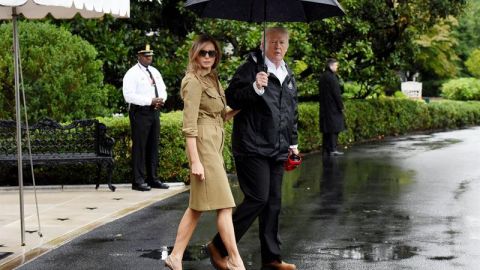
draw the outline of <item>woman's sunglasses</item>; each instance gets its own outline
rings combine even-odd
[[[215,50],[211,50],[207,51],[205,50],[201,50],[200,49],[199,54],[201,57],[206,57],[208,54],[208,56],[214,58],[212,57],[216,57],[217,53]]]

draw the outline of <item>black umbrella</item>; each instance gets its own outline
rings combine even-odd
[[[264,22],[264,45],[265,43],[265,27],[266,22],[309,22],[335,16],[343,16],[345,13],[338,1],[334,0],[241,0],[187,0],[185,7],[193,11],[201,17],[226,19],[250,22]]]
[[[335,16],[341,16],[345,14],[344,10],[336,0],[247,0],[187,0],[185,6],[202,17],[227,19],[250,22],[309,22]]]

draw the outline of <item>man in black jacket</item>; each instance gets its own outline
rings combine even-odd
[[[297,266],[282,262],[279,235],[279,217],[281,206],[281,188],[284,169],[283,164],[289,153],[298,154],[297,122],[298,118],[297,101],[297,87],[292,73],[283,60],[288,48],[288,31],[281,27],[273,27],[266,30],[266,55],[264,63],[261,51],[251,53],[245,63],[238,68],[226,91],[227,104],[234,110],[241,110],[234,118],[232,144],[239,184],[244,194],[244,200],[237,208],[233,216],[234,229],[237,242],[242,238],[256,218],[259,217],[259,236],[261,245],[262,267],[269,269],[277,269],[294,270]],[[225,269],[225,262],[226,250],[218,233],[208,247],[212,262],[217,269]]]
[[[339,80],[336,74],[338,69],[338,60],[332,58],[328,59],[325,71],[321,76],[319,82],[320,96],[319,94],[320,102],[320,130],[322,133],[322,146],[324,157],[343,155],[343,153],[337,150],[337,141],[339,132],[345,130],[344,118],[343,113],[344,108],[341,96],[341,92]]]

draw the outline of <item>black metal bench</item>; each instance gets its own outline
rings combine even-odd
[[[106,168],[108,185],[111,191],[115,191],[115,187],[111,183],[111,179],[114,165],[113,152],[114,139],[106,136],[106,126],[95,119],[83,120],[75,120],[70,125],[63,126],[51,119],[45,118],[34,124],[29,127],[33,165],[45,165],[50,166],[55,165],[96,163],[98,167],[96,186],[97,190],[99,186],[102,166]],[[0,167],[5,166],[17,166],[16,126],[16,122],[11,120],[0,120]],[[26,127],[22,125],[22,149],[23,165],[26,166],[30,164],[30,159],[27,142]]]

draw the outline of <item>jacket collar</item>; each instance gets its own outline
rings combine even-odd
[[[278,69],[274,63],[267,58],[265,58],[265,62],[268,69],[274,69],[272,70]],[[286,70],[286,64],[284,60],[283,59],[279,67],[280,68],[283,70]]]
[[[259,71],[263,70],[264,63],[263,58],[263,54],[261,50],[260,49],[256,49],[256,50],[249,53],[246,57],[247,61],[249,61],[253,62],[257,66],[257,70]],[[293,78],[293,73],[286,62],[284,61],[283,61],[282,65],[284,65],[288,73],[288,75],[286,79],[286,81],[292,78]]]
[[[145,66],[139,62],[138,61],[138,65],[141,69],[146,71],[149,66]]]
[[[200,69],[196,71],[196,75],[197,74],[202,77],[215,76],[215,71],[213,70],[208,71],[204,69]]]

